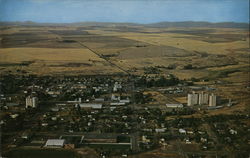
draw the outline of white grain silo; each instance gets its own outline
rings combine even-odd
[[[197,94],[193,92],[192,94],[188,94],[188,104],[186,105],[191,106],[198,104],[198,98],[199,100],[198,95],[199,94]]]
[[[216,94],[215,96],[212,92],[212,95],[209,96],[209,106],[216,106]]]
[[[202,92],[200,93],[199,94],[199,105],[207,105],[209,100],[209,97],[207,93]]]

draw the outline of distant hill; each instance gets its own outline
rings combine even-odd
[[[110,27],[137,26],[151,27],[158,28],[178,27],[202,27],[221,28],[236,28],[249,29],[249,24],[247,23],[226,22],[215,23],[205,22],[183,21],[185,22],[163,22],[147,24],[127,23],[121,23],[101,22],[87,22],[67,23],[38,23],[30,21],[25,21],[27,22],[0,22],[0,26],[11,26],[15,25],[28,26],[72,26],[86,26],[105,27]]]
[[[243,23],[227,22],[216,23],[204,22],[196,22],[190,21],[187,21],[183,22],[164,22],[149,24],[145,26],[154,27],[161,27],[159,28],[166,27],[203,27],[220,28],[244,28],[248,29],[249,28],[249,24],[247,23]]]

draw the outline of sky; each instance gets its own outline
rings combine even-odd
[[[119,22],[144,23],[153,23],[165,21],[173,22],[180,21],[197,21],[220,22],[242,22],[249,23],[249,0],[0,0],[0,21],[31,21],[36,22],[59,23],[86,22]]]

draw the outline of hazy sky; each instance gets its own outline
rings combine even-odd
[[[0,21],[23,21],[46,22],[52,22],[63,23],[88,21],[105,22],[124,22],[147,23],[151,23],[165,21],[198,21],[221,22],[227,21],[240,22],[249,22],[249,0],[0,0]]]

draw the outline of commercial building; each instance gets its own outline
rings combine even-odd
[[[26,108],[30,108],[29,107],[33,108],[37,107],[38,103],[38,98],[36,97],[28,96],[26,99]]]
[[[79,104],[80,108],[85,108],[98,109],[102,109],[102,104],[98,103],[83,103]]]
[[[53,148],[62,148],[64,146],[65,142],[65,140],[63,139],[48,139],[44,147]]]
[[[183,108],[183,104],[166,104],[167,108]]]

